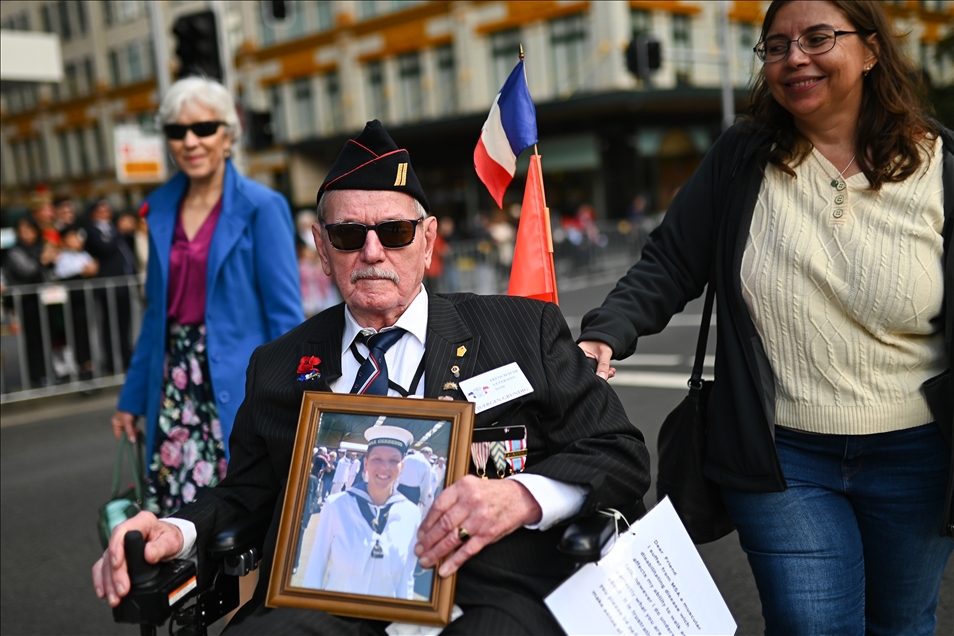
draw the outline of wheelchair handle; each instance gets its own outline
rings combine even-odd
[[[156,578],[159,573],[159,566],[146,562],[144,555],[145,542],[142,533],[137,530],[127,532],[124,538],[124,548],[129,578],[132,586],[140,586],[149,582]]]

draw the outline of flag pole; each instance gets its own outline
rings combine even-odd
[[[538,151],[537,143],[534,143],[534,156],[537,156],[540,192],[543,206],[545,232],[551,267],[554,274],[554,300],[558,304],[558,300],[555,276],[555,265],[553,259],[554,248],[553,243],[551,227],[550,211],[546,202],[545,189],[542,176],[542,160]],[[525,58],[522,43],[519,43],[519,60],[524,62]],[[524,63],[524,76],[525,82],[529,85],[526,73],[526,66]]]

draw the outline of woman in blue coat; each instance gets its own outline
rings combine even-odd
[[[227,442],[238,406],[243,402],[245,370],[253,350],[299,324],[303,318],[291,213],[283,196],[237,173],[229,159],[231,146],[241,129],[232,97],[220,83],[194,76],[176,82],[162,101],[159,113],[169,148],[181,172],[151,194],[140,208],[149,225],[150,250],[146,282],[146,305],[141,332],[112,423],[114,433],[136,439],[135,416],[145,415],[148,480],[147,509],[164,516],[192,501],[203,488],[215,486],[225,475],[228,455]]]

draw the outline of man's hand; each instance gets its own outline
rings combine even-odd
[[[115,528],[110,539],[109,545],[103,556],[94,565],[92,569],[93,583],[97,597],[101,599],[105,598],[111,607],[115,607],[130,590],[130,582],[127,570],[124,549],[124,536],[128,531],[139,530],[145,539],[145,549],[144,554],[146,562],[154,564],[171,558],[180,552],[183,546],[183,538],[181,532],[175,525],[158,520],[154,514],[143,511],[133,518],[124,522]]]
[[[137,430],[135,427],[136,416],[134,414],[117,410],[111,418],[111,422],[114,434],[118,441],[124,432],[132,443],[136,441]]]
[[[610,362],[613,352],[611,348],[608,344],[598,341],[581,341],[578,346],[581,348],[586,356],[597,360],[596,374],[606,380],[614,377],[616,373],[616,369],[610,366]]]
[[[478,553],[485,546],[495,542],[522,526],[537,523],[543,514],[540,506],[527,489],[517,481],[511,479],[485,480],[468,475],[445,490],[438,496],[418,532],[419,542],[415,550],[423,568],[433,567],[443,556],[452,555],[439,567],[438,574],[443,577],[449,576],[458,570],[466,560]],[[463,542],[459,535],[459,528],[464,528],[471,537]]]

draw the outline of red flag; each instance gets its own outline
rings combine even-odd
[[[508,295],[520,296],[558,303],[557,287],[553,257],[553,249],[549,215],[549,210],[546,205],[539,154],[530,155],[530,160],[515,247],[508,291]]]

